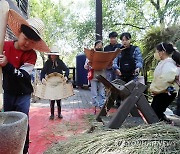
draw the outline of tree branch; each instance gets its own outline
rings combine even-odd
[[[146,19],[148,18],[146,18],[143,11],[140,11],[140,12],[144,18],[148,25],[147,27],[150,27],[152,25],[148,22],[150,21]]]
[[[150,0],[150,1],[156,8],[157,4],[153,1],[155,0]]]
[[[128,23],[116,23],[113,25],[119,25],[128,26],[135,27],[135,28],[144,30],[148,27],[141,27]]]
[[[159,9],[159,5],[158,4],[153,1],[155,0],[151,0],[149,1],[153,4],[151,5],[155,5],[154,6],[158,11]],[[158,1],[157,0],[157,2],[158,2]]]
[[[166,2],[165,6],[167,6],[169,2],[169,0],[166,0]]]
[[[161,1],[157,0],[157,5],[160,9],[160,2]]]

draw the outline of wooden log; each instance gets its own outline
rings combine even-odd
[[[130,111],[132,112],[130,112],[133,117],[141,117],[141,116],[138,111],[136,105],[135,105],[133,109]],[[134,89],[135,85],[136,84],[132,81],[129,82],[125,85],[127,88],[128,89],[131,91]],[[130,84],[133,82],[135,84]],[[140,84],[141,84],[141,83],[140,82]]]
[[[146,88],[147,87],[143,85],[138,83],[135,87],[130,95],[126,98],[118,109],[118,111],[116,113],[111,119],[107,126],[109,128],[111,128],[116,129],[120,127],[130,112],[133,108],[135,104],[139,99],[143,92],[144,92]]]
[[[125,85],[127,83],[120,79],[116,79],[111,82],[111,83],[121,85]]]
[[[139,110],[140,110],[147,122],[148,123],[150,124],[155,123],[159,121],[159,119],[156,114],[152,108],[149,104],[147,100],[144,95],[142,95],[139,100],[136,104]]]
[[[125,86],[128,90],[132,92],[136,85],[136,84],[133,80],[125,84]]]
[[[1,0],[0,3],[0,54],[3,54],[3,49],[5,37],[7,27],[8,17],[9,5],[7,1],[3,0]],[[2,69],[0,66],[0,94],[2,94]],[[2,107],[2,100],[0,100],[0,111]]]
[[[4,53],[3,52],[3,49],[5,37],[7,27],[8,17],[9,5],[7,1],[3,0],[1,0],[0,3],[0,23],[1,21],[0,28],[0,54]],[[2,93],[2,69],[0,66],[0,93]]]
[[[116,95],[118,95],[122,98],[120,99],[124,99],[131,93],[126,87],[126,86],[115,84],[113,84],[103,77],[103,76],[100,75],[95,78],[99,79],[97,80],[103,83],[106,88],[111,90],[113,92],[118,94]],[[129,83],[134,85],[129,85],[131,86],[129,87],[133,87],[135,86],[134,83],[134,82]],[[124,83],[122,80],[122,84],[124,84]]]
[[[106,79],[101,75],[99,75],[96,77],[98,80],[98,81],[103,83],[106,88],[112,90],[113,91],[117,91],[117,88]]]
[[[140,115],[136,106],[136,104],[132,109],[130,113],[133,117],[141,117],[141,115]]]
[[[129,91],[129,88],[128,90],[126,86],[120,86],[118,89],[117,93],[120,97],[122,101],[123,100],[128,97],[131,93],[131,91]]]
[[[5,37],[7,27],[8,17],[9,5],[7,1],[3,0],[1,0],[0,3],[0,22],[1,20],[0,29],[0,54],[4,53],[3,52],[3,48]]]
[[[106,79],[102,76],[100,75],[96,77],[99,81],[103,83],[104,85],[108,90],[109,91],[111,91],[111,93],[108,97],[107,95],[107,99],[105,103],[101,109],[99,113],[96,118],[97,121],[102,121],[101,116],[106,116],[107,114],[107,110],[111,110],[109,109],[114,105],[114,101],[116,100],[119,95],[122,101],[123,100],[131,94],[131,92],[124,86],[122,85],[125,85],[125,82],[119,79],[114,80],[111,84],[107,79]],[[131,82],[128,84],[127,85],[129,88],[130,89],[136,85],[134,82]],[[134,110],[132,111],[132,115],[137,116],[138,116],[138,112]]]

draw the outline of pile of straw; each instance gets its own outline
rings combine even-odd
[[[92,134],[84,134],[75,138],[72,138],[65,142],[61,142],[55,145],[46,152],[46,154],[103,154],[101,153],[108,154],[126,154],[132,153],[137,154],[150,154],[154,153],[156,154],[160,153],[171,154],[176,154],[180,153],[180,128],[169,125],[162,123],[157,123],[159,124],[145,125],[135,127],[128,129],[123,128],[116,130],[106,131],[102,131],[96,132]]]

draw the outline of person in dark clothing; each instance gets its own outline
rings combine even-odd
[[[63,61],[59,59],[59,54],[57,49],[53,49],[51,53],[48,53],[49,57],[48,55],[48,60],[46,61],[41,73],[41,80],[43,83],[45,79],[45,75],[46,75],[56,72],[62,74],[63,74],[63,71],[65,71],[65,77],[67,81],[69,74],[69,70],[68,68]],[[61,113],[61,100],[50,100],[50,110],[51,114],[49,119],[52,120],[54,119],[54,109],[55,101],[57,102],[58,112],[58,118],[63,118],[62,114]]]
[[[179,89],[178,94],[177,101],[176,102],[177,106],[174,114],[178,115],[179,117],[180,115],[180,91]]]
[[[122,45],[118,43],[117,40],[118,35],[117,32],[112,32],[109,34],[109,38],[110,44],[106,46],[105,45],[104,51],[115,51],[116,48],[120,48],[121,46]]]
[[[106,52],[110,51],[114,51],[117,49],[115,48],[120,48],[121,46],[122,45],[118,43],[117,40],[118,35],[117,32],[111,32],[109,35],[110,44],[106,46],[105,45],[104,51]],[[106,69],[106,76],[107,80],[112,81],[116,78],[115,71],[111,68],[113,67],[110,67]]]
[[[122,41],[122,47],[120,48],[126,48],[114,59],[113,64],[113,69],[115,70],[118,77],[119,78],[126,82],[128,82],[134,79],[135,79],[136,74],[139,74],[140,69],[143,67],[143,60],[141,52],[139,48],[139,47],[131,45],[131,37],[130,33],[126,32],[121,34],[120,38]]]

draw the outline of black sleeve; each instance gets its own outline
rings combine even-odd
[[[60,61],[60,66],[61,66],[63,71],[65,71],[65,75],[68,79],[69,73],[69,69],[61,59]]]
[[[9,74],[8,75],[18,79],[26,80],[27,78],[29,81],[30,77],[30,74],[23,69],[16,69],[12,64],[8,63],[7,64],[7,65],[2,68],[3,73]]]
[[[104,51],[108,51],[108,46],[105,46]]]
[[[41,72],[40,80],[42,81],[43,78],[45,78],[45,76],[47,73],[48,65],[48,61],[46,61],[43,68]]]

